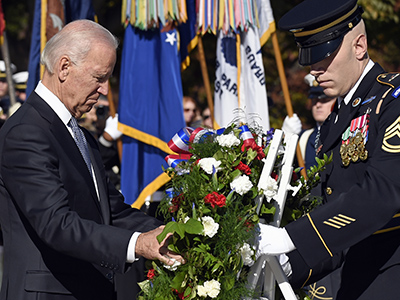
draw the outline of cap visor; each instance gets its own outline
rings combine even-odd
[[[303,66],[311,65],[316,63],[330,56],[339,47],[343,40],[343,36],[341,36],[336,39],[327,41],[327,42],[310,47],[303,47],[299,49],[299,64]]]

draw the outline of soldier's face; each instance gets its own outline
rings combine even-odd
[[[352,37],[351,35],[346,35],[340,47],[330,56],[321,61],[311,65],[310,73],[315,76],[318,83],[324,90],[324,92],[328,97],[335,98],[339,96],[345,96],[355,84],[362,73],[361,67],[355,53],[355,49]]]

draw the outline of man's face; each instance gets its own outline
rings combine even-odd
[[[7,95],[8,93],[8,84],[6,80],[6,78],[1,78],[0,81],[0,98],[1,98]]]
[[[321,99],[315,98],[313,99],[312,100],[312,107],[311,111],[314,119],[319,125],[321,125],[329,115],[331,113],[331,109],[333,104],[335,100],[335,98],[323,98]]]
[[[188,101],[184,103],[184,118],[187,125],[188,125],[195,120],[196,116],[196,107],[194,103],[190,101]]]
[[[345,96],[357,81],[360,75],[358,71],[359,68],[355,56],[352,45],[351,46],[352,41],[348,40],[346,35],[341,45],[333,54],[321,61],[311,65],[310,73],[314,76],[319,84],[324,90],[325,95],[332,98],[335,98],[339,96]]]
[[[64,104],[74,117],[79,118],[85,113],[89,112],[91,109],[97,102],[101,94],[107,95],[108,91],[108,81],[112,73],[116,60],[116,54],[114,49],[110,47],[98,44],[92,46],[92,49],[84,60],[78,65],[73,64],[69,69],[68,75],[63,85],[60,97]]]

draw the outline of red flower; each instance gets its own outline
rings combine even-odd
[[[292,181],[294,182],[298,180],[298,176],[296,172],[293,171],[292,174]]]
[[[148,269],[147,277],[149,280],[153,279],[155,277],[156,273],[155,274],[155,270],[154,268],[149,270]]]
[[[204,197],[204,202],[207,203],[211,204],[212,208],[213,208],[216,206],[221,207],[225,206],[226,202],[226,197],[223,195],[216,192],[213,192]]]
[[[257,152],[257,159],[260,160],[264,158],[265,158],[265,154],[262,147],[258,146],[255,142],[256,141],[251,141],[253,142],[243,143],[241,150],[243,152],[249,149],[250,148],[255,151]]]
[[[248,220],[246,220],[244,224],[244,227],[248,228],[248,230],[250,230],[254,228],[254,223]]]
[[[184,292],[179,293],[178,290],[174,289],[174,291],[177,295],[180,300],[184,300],[186,298],[190,296],[189,294],[187,297],[184,297]]]
[[[243,163],[241,161],[238,166],[235,168],[238,169],[243,172],[247,175],[250,175],[251,174],[251,170],[250,167],[247,167],[249,166]]]
[[[171,201],[172,205],[169,208],[170,213],[172,213],[176,212],[179,208],[179,206],[182,199],[183,201],[183,196],[182,194],[178,196],[173,198]]]

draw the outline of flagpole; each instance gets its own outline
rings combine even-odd
[[[279,75],[284,96],[285,104],[289,118],[293,116],[293,109],[291,101],[287,82],[284,70],[283,63],[280,50],[276,32],[275,30],[271,35],[273,46],[276,61]],[[301,152],[299,144],[298,143],[296,150],[296,155],[299,166],[302,168],[300,172],[303,177],[307,180],[307,175],[303,158]]]
[[[205,57],[204,49],[201,35],[199,35],[198,38],[198,59],[200,63],[203,79],[204,84],[206,92],[208,106],[210,110],[210,114],[212,122],[213,125],[214,123],[214,110],[213,99],[212,95],[211,90],[207,68]]]
[[[116,113],[116,109],[115,104],[113,100],[113,97],[110,82],[109,84],[107,97],[109,104],[110,115],[113,117],[115,117]],[[117,142],[117,146],[119,158],[122,163],[122,141],[120,137],[116,142]]]

